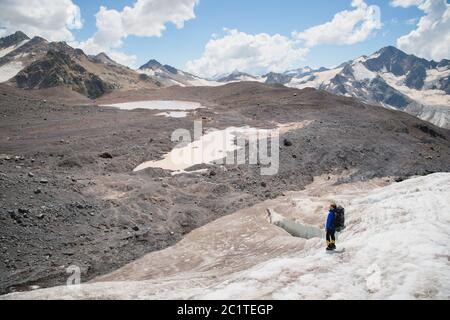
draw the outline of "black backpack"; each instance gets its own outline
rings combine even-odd
[[[341,232],[344,228],[345,230],[345,210],[342,206],[338,206],[335,210],[335,214],[334,225],[335,229],[337,232]]]

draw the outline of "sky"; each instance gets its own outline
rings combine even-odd
[[[211,78],[238,70],[254,74],[263,74],[271,71],[280,72],[305,66],[318,67],[332,67],[362,55],[370,55],[386,45],[394,45],[407,52],[429,59],[439,60],[450,57],[450,6],[447,0],[247,0],[57,0],[0,0],[0,37],[21,30],[31,36],[39,35],[53,41],[66,41],[72,46],[82,48],[87,54],[96,54],[104,51],[118,62],[135,68],[152,59],[201,76]]]

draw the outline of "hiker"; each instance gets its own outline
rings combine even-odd
[[[334,202],[330,204],[330,208],[327,219],[326,224],[326,231],[327,251],[331,251],[336,250],[335,239],[335,232],[342,232],[346,228],[345,223],[345,209],[341,206],[337,206]]]
[[[327,246],[326,251],[331,251],[336,249],[335,240],[335,231],[336,233],[335,224],[335,220],[336,216],[335,212],[337,208],[337,207],[336,203],[332,203],[331,205],[330,203],[330,207],[328,215],[326,222],[326,240]]]

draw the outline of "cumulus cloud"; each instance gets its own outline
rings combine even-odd
[[[132,34],[138,36],[161,36],[166,27],[165,28],[166,23],[172,23],[179,29],[184,27],[185,21],[195,18],[194,8],[198,3],[199,0],[138,0],[133,7],[125,7],[122,12],[124,28],[128,34]]]
[[[366,40],[374,31],[382,26],[379,7],[367,5],[363,0],[352,0],[351,5],[354,9],[350,11],[346,10],[336,14],[332,20],[324,24],[313,27],[301,32],[293,32],[290,38],[280,35],[269,35],[264,33],[252,35],[234,30],[226,30],[225,35],[219,38],[215,33],[206,45],[202,57],[196,60],[190,61],[186,64],[186,69],[191,72],[210,77],[219,74],[223,74],[238,70],[249,73],[260,74],[270,71],[277,72],[292,68],[298,67],[308,53],[310,48],[320,44],[342,44],[349,45]]]
[[[304,42],[307,47],[311,47],[322,44],[328,44],[349,45],[364,41],[376,30],[382,27],[380,10],[378,6],[373,5],[369,6],[362,0],[353,0],[351,4],[354,10],[346,10],[336,13],[332,20],[323,24],[312,27],[301,32],[294,32],[293,37]]]
[[[71,30],[81,28],[83,24],[81,19],[80,8],[70,0],[60,0],[56,1],[52,0],[1,0],[0,25],[2,35],[10,34],[18,30],[22,31],[32,37],[38,35],[53,41],[70,41],[74,39]]]
[[[208,77],[229,73],[235,70],[238,70],[255,74],[259,74],[269,71],[280,72],[298,65],[304,58],[309,49],[302,48],[298,48],[293,40],[287,37],[278,34],[272,35],[262,33],[253,35],[242,32],[235,29],[232,30],[226,29],[224,35],[220,38],[216,35],[207,43],[202,57],[196,60],[189,61],[186,65],[187,71],[203,76]]]
[[[397,41],[397,45],[400,49],[424,58],[438,60],[446,58],[450,58],[450,6],[446,0],[395,0],[390,3],[394,6],[399,6],[403,7],[416,6],[426,14],[420,19],[415,30],[404,36],[400,37]]]
[[[137,0],[131,7],[127,6],[121,11],[110,9],[102,6],[96,16],[96,21],[97,31],[93,36],[86,41],[76,44],[87,52],[92,54],[104,51],[120,59],[124,63],[128,65],[133,65],[132,61],[137,59],[133,56],[128,56],[116,50],[122,46],[125,38],[131,35],[143,37],[161,36],[167,24],[172,23],[178,28],[183,28],[186,21],[195,18],[195,14],[194,9],[199,0]]]

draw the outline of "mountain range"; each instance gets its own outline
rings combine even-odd
[[[332,93],[357,98],[365,103],[380,105],[385,107],[404,111],[442,127],[450,128],[450,61],[446,59],[439,62],[431,61],[407,54],[393,46],[388,46],[369,56],[363,56],[330,69],[325,68],[315,69],[307,67],[280,73],[271,73],[261,76],[255,76],[236,71],[218,81],[223,82],[256,81],[271,84],[282,84],[286,86],[301,89],[312,87],[321,90],[325,90]]]
[[[50,42],[40,37],[31,38],[19,31],[14,34],[0,39],[0,81],[24,89],[41,89],[61,86],[87,97],[93,99],[115,90],[128,90],[176,86],[217,86],[235,82],[254,81],[269,84],[277,84],[300,89],[314,88],[349,97],[354,97],[366,103],[380,105],[385,107],[404,111],[444,128],[450,128],[450,60],[445,59],[439,62],[431,61],[408,54],[392,46],[386,47],[369,56],[363,56],[330,69],[324,67],[316,69],[306,67],[279,73],[272,72],[262,76],[252,75],[238,70],[214,80],[205,79],[152,59],[136,70],[121,65],[103,53],[94,56],[85,54],[81,49],[75,49],[64,42]]]
[[[169,65],[163,65],[159,62],[153,59],[140,67],[137,71],[142,74],[154,79],[160,83],[165,87],[169,86],[173,86],[177,85],[182,87],[189,86],[215,86],[223,84],[215,81],[205,79],[186,72],[178,69]]]
[[[93,56],[88,56],[80,49],[75,49],[64,42],[50,42],[40,37],[29,38],[21,32],[16,33],[0,40],[0,82],[6,82],[11,85],[24,89],[42,89],[56,87],[63,87],[93,99],[97,98],[113,90],[129,90],[145,88],[157,88],[160,84],[150,78],[142,78],[138,72],[115,62],[104,53]]]

